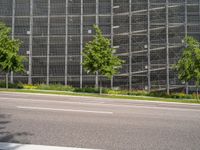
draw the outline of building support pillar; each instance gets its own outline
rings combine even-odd
[[[12,7],[12,40],[14,40],[15,28],[15,8],[16,2],[17,1],[13,0]],[[11,71],[10,82],[13,83],[13,71]]]
[[[185,37],[189,36],[188,35],[188,13],[187,4],[187,0],[185,0]],[[188,83],[187,81],[185,87],[186,85],[186,94],[189,94],[189,90]],[[185,44],[184,46],[186,46]]]
[[[99,0],[96,0],[96,25],[99,26]],[[99,77],[98,72],[96,72],[95,79],[95,88],[99,88]]]
[[[114,47],[113,43],[114,37],[114,28],[113,30],[114,24],[114,10],[113,12],[114,6],[114,0],[111,0],[111,47],[113,48]],[[113,82],[114,78],[112,75],[111,80],[111,89],[113,89]]]
[[[49,0],[48,1],[48,21],[47,36],[47,79],[46,84],[49,85],[49,77],[50,63],[50,8],[51,10],[50,5],[51,1]]]
[[[66,12],[65,16],[66,14],[65,18],[66,16],[65,21],[65,31],[66,29],[65,34],[65,85],[69,84],[68,83],[68,0],[66,0]]]
[[[200,23],[200,0],[199,1],[199,25]]]
[[[166,84],[167,94],[171,93],[170,92],[170,87],[169,74],[169,70],[170,66],[169,61],[169,2],[170,1],[166,0],[166,62],[167,60],[166,65]]]
[[[132,0],[129,0],[129,91],[133,90],[132,89]]]
[[[80,30],[80,88],[83,88],[83,65],[82,67],[83,59],[83,54],[82,56],[83,50],[83,0],[81,0],[81,15]]]
[[[147,74],[148,78],[148,91],[150,94],[151,90],[151,41],[150,37],[151,39],[150,33],[151,35],[150,28],[150,0],[148,0],[148,10],[147,8],[148,23],[147,36],[148,40],[147,38],[148,42],[148,46],[147,44],[148,50],[148,55],[147,53],[148,61],[148,76]]]
[[[30,0],[30,23],[29,38],[29,69],[28,76],[29,74],[28,79],[28,84],[32,84],[32,48],[33,44],[32,46],[33,41],[32,43],[33,28],[33,0]]]

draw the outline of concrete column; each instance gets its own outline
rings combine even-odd
[[[99,0],[96,0],[96,25],[100,26],[99,25]],[[99,86],[99,78],[98,71],[95,76],[95,87],[98,88]]]
[[[66,33],[65,40],[65,85],[69,84],[68,83],[68,0],[66,0],[66,11],[65,26],[65,31],[66,29],[65,35]]]
[[[83,65],[82,67],[83,57],[82,53],[83,51],[83,0],[81,0],[81,16],[80,31],[80,88],[83,88]]]
[[[12,7],[12,41],[14,39],[15,29],[15,7],[16,3],[15,0],[13,0]],[[13,71],[11,71],[10,82],[13,83]]]
[[[33,28],[33,0],[30,0],[30,29],[29,33],[30,31],[29,38],[29,71],[28,84],[32,84],[32,42]]]
[[[50,61],[50,11],[51,7],[50,9],[51,5],[50,7],[51,0],[48,0],[48,22],[47,37],[47,79],[46,84],[49,85],[49,75]]]
[[[132,0],[129,0],[129,91],[133,90],[132,89]]]
[[[147,31],[148,45],[148,55],[147,53],[148,57],[148,92],[151,92],[151,44],[150,40],[151,42],[150,36],[151,38],[150,33],[151,35],[150,28],[150,0],[148,0],[148,7],[147,11],[148,21],[148,27]]]
[[[185,37],[187,37],[188,33],[188,13],[187,4],[187,0],[185,0]],[[188,82],[186,84],[186,94],[188,94],[189,93]]]
[[[169,64],[170,66],[169,61],[169,4],[168,0],[166,0],[166,62],[167,60],[166,65],[166,76],[167,74],[166,80],[167,84],[166,82],[167,95],[168,94],[170,93],[170,89],[169,76],[169,66],[170,68]]]
[[[113,27],[114,25],[114,14],[113,10],[114,4],[114,0],[111,0],[111,47],[113,47],[113,43],[114,33]],[[111,89],[113,89],[113,76],[111,79]]]
[[[199,1],[199,23],[200,21],[200,0]]]

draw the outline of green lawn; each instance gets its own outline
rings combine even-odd
[[[40,90],[22,89],[10,89],[8,90],[4,89],[0,89],[0,92],[15,92],[28,93],[32,93],[49,94],[63,95],[76,96],[84,96],[95,97],[106,98],[119,99],[136,100],[156,101],[165,102],[170,102],[187,103],[200,104],[200,101],[198,101],[195,99],[181,99],[163,98],[154,97],[142,96],[136,96],[118,95],[111,95],[103,94],[103,95],[87,93],[80,93],[70,92],[60,91],[44,90]]]

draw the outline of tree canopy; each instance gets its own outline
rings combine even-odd
[[[5,72],[7,73],[11,71],[16,72],[20,72],[24,71],[24,64],[23,66],[24,57],[21,56],[17,53],[19,53],[19,49],[21,45],[21,43],[19,40],[15,39],[11,39],[10,35],[11,33],[11,29],[5,25],[6,24],[0,22],[0,69]]]
[[[181,57],[178,62],[175,66],[175,67],[178,72],[178,76],[181,81],[188,82],[192,80],[194,80],[196,84],[197,88],[200,87],[199,86],[200,80],[200,44],[195,38],[191,37],[186,37],[185,40],[186,48],[185,48]],[[197,89],[197,91],[199,90]]]
[[[123,61],[118,58],[118,57],[114,55],[115,49],[111,47],[111,44],[110,39],[104,37],[99,27],[95,25],[94,26],[94,27],[96,34],[93,40],[87,43],[86,43],[83,54],[84,58],[83,65],[86,72],[94,74],[98,73],[100,75],[104,75],[110,78],[114,75],[118,73],[118,71],[121,66],[123,62]]]
[[[11,71],[16,72],[23,72],[24,70],[24,64],[23,66],[24,57],[20,56],[19,53],[19,49],[21,45],[21,44],[20,40],[14,39],[13,39],[10,37],[11,33],[11,29],[5,25],[6,24],[0,22],[0,70],[6,73],[6,88],[8,88],[8,75]]]

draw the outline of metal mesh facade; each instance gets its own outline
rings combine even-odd
[[[109,87],[119,87],[123,89],[141,89],[150,90],[159,89],[168,90],[182,86],[182,84],[177,78],[177,74],[172,70],[171,65],[177,62],[184,47],[183,39],[186,35],[190,35],[200,39],[200,0],[0,0],[0,21],[4,22],[12,28],[12,37],[21,39],[23,43],[20,54],[25,56],[29,59],[25,64],[27,73],[21,74],[10,74],[11,81],[29,83],[60,83],[77,87],[94,86],[97,81],[98,77],[94,75],[89,75],[85,73],[81,63],[84,59],[81,55],[85,42],[89,41],[93,38],[94,32],[92,28],[93,24],[98,24],[102,30],[104,35],[111,39],[112,46],[117,48],[116,54],[125,61],[119,74],[115,76],[110,80],[105,78],[103,85]],[[3,73],[0,78],[4,78]]]

